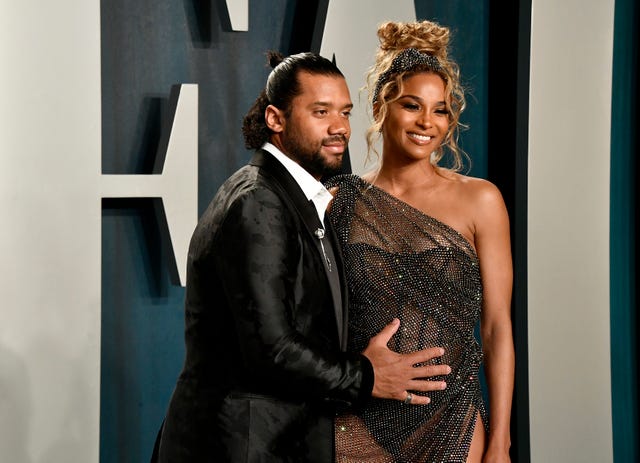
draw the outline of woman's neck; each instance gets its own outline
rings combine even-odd
[[[428,161],[403,165],[399,165],[392,162],[384,162],[384,159],[378,171],[372,177],[373,183],[377,186],[389,191],[405,191],[417,188],[423,188],[427,187],[431,184],[437,183],[441,177],[438,167],[433,165]]]

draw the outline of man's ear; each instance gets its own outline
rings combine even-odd
[[[268,105],[265,111],[265,122],[267,126],[271,131],[275,133],[281,133],[284,129],[285,121],[284,112],[272,105]]]

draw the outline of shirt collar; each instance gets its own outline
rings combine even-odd
[[[326,189],[322,183],[317,180],[302,167],[272,144],[267,142],[261,147],[271,154],[281,163],[294,179],[301,189],[308,200],[312,201],[316,209],[321,222],[323,224],[326,208],[332,198],[331,193]]]

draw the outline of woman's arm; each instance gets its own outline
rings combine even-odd
[[[478,202],[475,209],[475,244],[479,258],[483,288],[483,303],[481,321],[481,333],[484,355],[485,370],[489,395],[490,432],[484,459],[484,463],[509,461],[510,433],[510,420],[514,379],[514,370],[515,358],[512,333],[511,312],[511,304],[513,276],[508,213],[500,192],[495,186],[484,181],[476,196]]]

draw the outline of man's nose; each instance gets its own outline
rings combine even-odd
[[[329,134],[341,134],[346,135],[350,133],[350,123],[348,118],[341,115],[333,118],[329,127]]]

